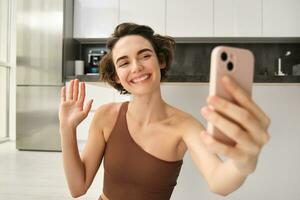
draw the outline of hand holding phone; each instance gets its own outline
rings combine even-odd
[[[230,94],[226,90],[222,84],[221,80],[223,76],[227,75],[234,79],[237,84],[251,96],[252,92],[252,88],[254,69],[254,57],[251,51],[245,49],[223,46],[218,46],[213,49],[211,56],[211,65],[210,76],[209,91],[209,95],[215,95],[225,99],[234,103],[236,103]],[[217,128],[210,123],[208,123],[207,130],[214,138],[223,143],[233,146],[237,143],[228,137]]]

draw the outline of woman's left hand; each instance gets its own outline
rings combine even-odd
[[[255,171],[259,154],[263,146],[268,142],[270,137],[267,130],[270,125],[270,118],[253,102],[249,96],[232,78],[225,76],[222,80],[225,88],[237,103],[235,104],[220,97],[214,96],[209,96],[207,100],[209,107],[203,107],[201,111],[205,118],[230,138],[236,142],[236,146],[231,146],[221,143],[204,130],[201,134],[204,142],[208,149],[217,154],[221,154],[229,157],[240,172],[244,174],[249,174]],[[209,108],[213,106],[213,109]]]

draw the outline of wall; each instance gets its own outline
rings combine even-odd
[[[288,200],[299,199],[300,193],[298,188],[300,184],[300,174],[299,170],[300,166],[300,136],[299,132],[300,116],[300,84],[255,84],[253,90],[253,99],[270,117],[272,121],[269,131],[272,139],[262,151],[255,174],[250,175],[242,187],[230,195],[224,198],[232,200],[251,200],[255,199],[260,200],[270,199],[275,200],[290,199]],[[163,96],[167,102],[190,113],[206,126],[206,122],[200,114],[201,107],[205,105],[208,92],[208,84],[175,84],[166,83],[162,85],[162,92]],[[205,181],[196,168],[188,152],[184,159],[184,164],[171,200],[180,200],[185,199],[194,200],[198,199],[213,200],[221,199],[221,197],[210,192]]]

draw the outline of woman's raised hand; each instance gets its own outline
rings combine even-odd
[[[87,116],[91,108],[93,100],[89,100],[87,104],[84,107],[85,95],[85,83],[83,82],[79,84],[79,81],[76,78],[75,80],[71,80],[67,96],[66,93],[66,87],[61,88],[61,101],[59,111],[60,128],[67,128],[76,129],[76,128]],[[80,96],[79,93],[79,86],[80,84]]]

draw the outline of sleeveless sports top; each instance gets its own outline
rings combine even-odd
[[[169,200],[174,188],[177,183],[177,179],[180,172],[183,160],[173,161],[166,161],[158,158],[145,151],[134,141],[129,132],[126,118],[126,114],[128,106],[128,102],[124,102],[121,106],[116,123],[112,131],[106,144],[104,155],[104,178],[103,191],[109,200]]]

